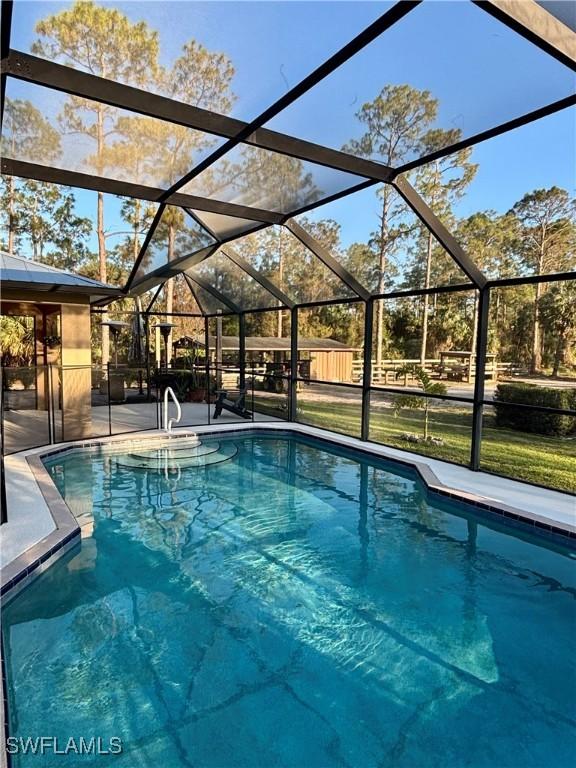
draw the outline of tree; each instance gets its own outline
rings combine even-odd
[[[515,204],[509,213],[515,218],[518,225],[518,250],[524,263],[537,275],[569,269],[576,267],[576,229],[575,220],[576,204],[567,191],[556,187],[545,189],[539,189],[527,194]],[[540,317],[540,300],[545,290],[542,283],[536,283],[536,287],[532,318],[532,338],[531,373],[539,372],[542,364]]]
[[[415,175],[415,187],[436,216],[448,224],[453,222],[452,206],[462,195],[475,176],[478,166],[470,162],[472,149],[468,148],[431,162],[419,168]],[[460,140],[462,132],[458,129],[447,130],[431,129],[424,134],[419,143],[419,154],[423,156],[430,154],[446,146],[454,144]],[[434,246],[439,247],[429,229],[421,224],[421,236],[425,249],[425,271],[424,288],[430,288]],[[420,366],[425,365],[428,334],[429,294],[424,294],[423,302],[422,337],[420,355]],[[473,333],[472,343],[475,337]]]
[[[6,99],[1,147],[2,156],[22,160],[40,157],[45,164],[49,164],[59,156],[61,150],[59,133],[42,116],[40,111],[29,101]],[[9,255],[13,255],[15,240],[22,232],[23,228],[21,218],[16,214],[17,200],[17,185],[15,177],[10,176],[3,180],[3,200],[2,210],[5,216],[7,233],[7,250]]]
[[[408,85],[386,85],[374,100],[363,105],[356,116],[366,129],[360,140],[353,140],[343,147],[344,151],[380,161],[389,166],[396,167],[414,151],[425,131],[436,118],[438,104],[428,91],[420,91]],[[398,240],[399,233],[390,226],[393,216],[394,192],[391,186],[383,185],[378,192],[381,201],[379,229],[373,239],[378,261],[378,280],[376,289],[379,294],[384,292],[390,250]],[[383,346],[384,312],[382,303],[378,301],[376,324],[376,363],[381,363]]]
[[[86,241],[92,230],[91,220],[77,215],[75,211],[75,196],[71,189],[53,184],[31,180],[22,183],[21,192],[23,209],[20,215],[27,236],[31,242],[34,259],[62,269],[75,269],[80,271],[89,255],[89,250]]]
[[[175,183],[193,168],[200,154],[206,152],[217,143],[215,137],[185,127],[150,118],[138,117],[119,120],[118,128],[128,146],[136,147],[136,156],[144,154],[154,175],[155,183],[167,188]],[[182,52],[170,69],[159,69],[155,83],[157,89],[175,99],[202,108],[225,114],[230,111],[235,100],[231,87],[234,69],[230,60],[224,54],[211,52],[195,40],[190,40],[182,47]],[[189,239],[189,250],[202,246],[204,242],[193,243],[192,228],[184,226],[191,221],[181,209],[171,206],[165,209],[160,223],[158,235],[166,240],[168,262],[174,259],[177,240]],[[166,312],[172,312],[174,299],[174,280],[166,283]],[[212,178],[212,172],[206,178]]]
[[[35,355],[35,335],[34,318],[29,316],[13,316],[5,315],[0,317],[0,358],[4,366],[9,365],[27,367],[33,363]]]
[[[424,413],[423,434],[424,441],[429,441],[429,418],[430,396],[447,394],[447,386],[441,382],[433,382],[425,370],[420,366],[412,364],[408,364],[401,367],[396,373],[396,378],[406,375],[412,375],[418,382],[421,388],[428,397],[420,397],[413,395],[401,395],[395,397],[394,407],[395,413],[404,408],[423,409]]]
[[[557,283],[539,299],[539,317],[545,331],[549,333],[553,340],[553,351],[552,376],[557,377],[567,349],[569,342],[574,340],[576,333],[576,281],[567,281]]]
[[[241,149],[239,162],[223,166],[218,176],[218,183],[226,198],[240,200],[242,204],[258,208],[287,212],[303,207],[319,198],[323,194],[316,186],[312,173],[306,172],[303,162],[296,158],[266,151],[256,147],[246,146]],[[280,228],[272,235],[276,243],[277,265],[276,285],[283,291],[287,277],[285,265],[288,258],[293,266],[295,261],[291,257],[300,244],[294,243],[294,238]],[[279,338],[283,336],[283,313],[278,313],[277,317],[278,323],[276,333]]]
[[[44,58],[80,68],[100,77],[137,86],[146,86],[158,71],[158,35],[143,22],[133,23],[118,10],[97,5],[90,1],[78,0],[71,8],[46,18],[35,25],[39,39],[32,45],[32,52]],[[117,109],[108,105],[70,95],[60,115],[61,131],[85,136],[94,143],[94,152],[86,161],[98,176],[105,176],[111,160],[105,149],[116,132]],[[97,192],[97,230],[100,280],[107,283],[107,270],[104,216],[104,194]],[[109,356],[107,328],[103,327],[102,362],[106,366]]]

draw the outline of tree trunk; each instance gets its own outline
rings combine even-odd
[[[532,349],[531,367],[530,372],[534,374],[538,373],[542,366],[541,343],[541,334],[539,314],[539,303],[542,293],[542,284],[536,283],[535,298],[533,309],[533,326]]]
[[[474,355],[476,351],[476,343],[478,332],[478,321],[479,297],[476,291],[474,295],[473,314],[472,332],[470,348],[471,351]]]
[[[280,238],[279,259],[279,286],[280,290],[283,290],[283,265],[282,242]],[[280,309],[277,316],[277,337],[282,339],[283,335],[283,313]]]
[[[565,341],[564,334],[560,330],[556,341],[552,375],[555,379],[559,374],[559,368],[563,361],[564,355]]]
[[[99,277],[100,281],[105,283],[107,280],[107,270],[106,249],[104,227],[104,206],[103,193],[98,192],[97,199],[97,232],[99,259]],[[104,368],[108,365],[110,358],[109,330],[107,326],[101,325],[102,337],[102,365]],[[101,316],[101,321],[106,321],[108,317],[106,313]]]
[[[388,227],[389,205],[388,192],[385,188],[383,195],[380,229],[379,265],[378,288],[378,294],[384,293],[385,283],[385,271],[387,264],[387,247]],[[379,368],[382,362],[383,354],[384,320],[384,306],[381,300],[376,303],[377,320],[376,347],[376,363]]]
[[[99,278],[101,282],[107,283],[107,268],[106,247],[104,227],[104,198],[102,192],[97,192],[97,232],[99,263]],[[97,115],[97,132],[96,136],[97,146],[97,171],[99,175],[103,175],[102,157],[104,149],[104,115],[103,108],[99,108]],[[109,345],[109,330],[107,326],[102,326],[102,366],[107,367],[110,358]],[[101,316],[102,321],[107,320],[107,313]]]
[[[14,205],[15,185],[13,176],[9,176],[8,189],[8,193],[9,197],[8,202],[8,218],[9,222],[8,241],[8,255],[13,256],[14,246],[15,224]]]
[[[171,313],[173,312],[174,280],[168,280],[166,284],[166,321],[171,323],[172,319]],[[168,229],[168,262],[171,262],[174,258],[175,232],[175,226],[171,223]],[[166,335],[166,349],[165,353],[166,359],[166,368],[170,365],[172,358],[172,330]]]
[[[144,359],[143,352],[143,340],[141,330],[142,315],[143,309],[141,296],[135,297],[136,315],[136,320],[134,354],[135,363],[142,364]],[[140,200],[136,199],[135,204],[135,209],[133,225],[134,230],[133,241],[133,264],[135,264],[140,249],[139,234],[141,223],[140,219],[141,213],[141,204]]]
[[[420,361],[422,368],[425,368],[428,331],[428,320],[429,298],[428,294],[423,296],[423,313],[422,336],[420,357]],[[424,286],[427,290],[430,286],[432,252],[433,244],[432,235],[429,231],[428,235],[425,286]]]

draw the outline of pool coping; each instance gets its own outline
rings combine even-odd
[[[165,431],[153,430],[100,438],[86,439],[31,449],[12,455],[13,459],[24,458],[29,472],[29,480],[40,494],[54,526],[48,535],[35,542],[0,568],[0,598],[3,606],[81,540],[81,527],[61,496],[42,460],[78,449],[91,449],[112,444],[128,449],[168,439]],[[576,541],[576,498],[574,524],[513,506],[502,501],[447,484],[438,478],[426,458],[300,423],[273,421],[200,426],[173,430],[173,440],[197,435],[216,435],[225,433],[252,434],[259,432],[298,434],[318,439],[340,448],[349,448],[368,456],[405,466],[416,471],[429,492],[467,504],[494,515],[494,519],[502,518],[515,521],[530,531],[546,532],[559,536],[568,543]],[[6,473],[10,473],[11,463],[7,462]],[[568,493],[560,495],[572,498]],[[561,492],[547,491],[552,494]]]

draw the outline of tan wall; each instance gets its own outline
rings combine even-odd
[[[62,408],[62,435],[66,441],[91,435],[91,345],[90,308],[88,304],[63,304],[61,308],[61,361],[62,365],[61,382]]]
[[[329,381],[341,381],[350,382],[352,377],[352,365],[353,351],[319,351],[311,353],[312,362],[311,365],[311,378]]]

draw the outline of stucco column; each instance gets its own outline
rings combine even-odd
[[[62,304],[61,309],[61,360],[62,364],[61,375],[62,430],[63,440],[69,440],[91,436],[91,340],[90,305],[86,304]]]
[[[48,410],[47,395],[48,391],[47,382],[47,372],[44,339],[46,335],[46,316],[45,312],[39,311],[34,315],[35,325],[35,358],[37,369],[36,382],[37,410]]]

